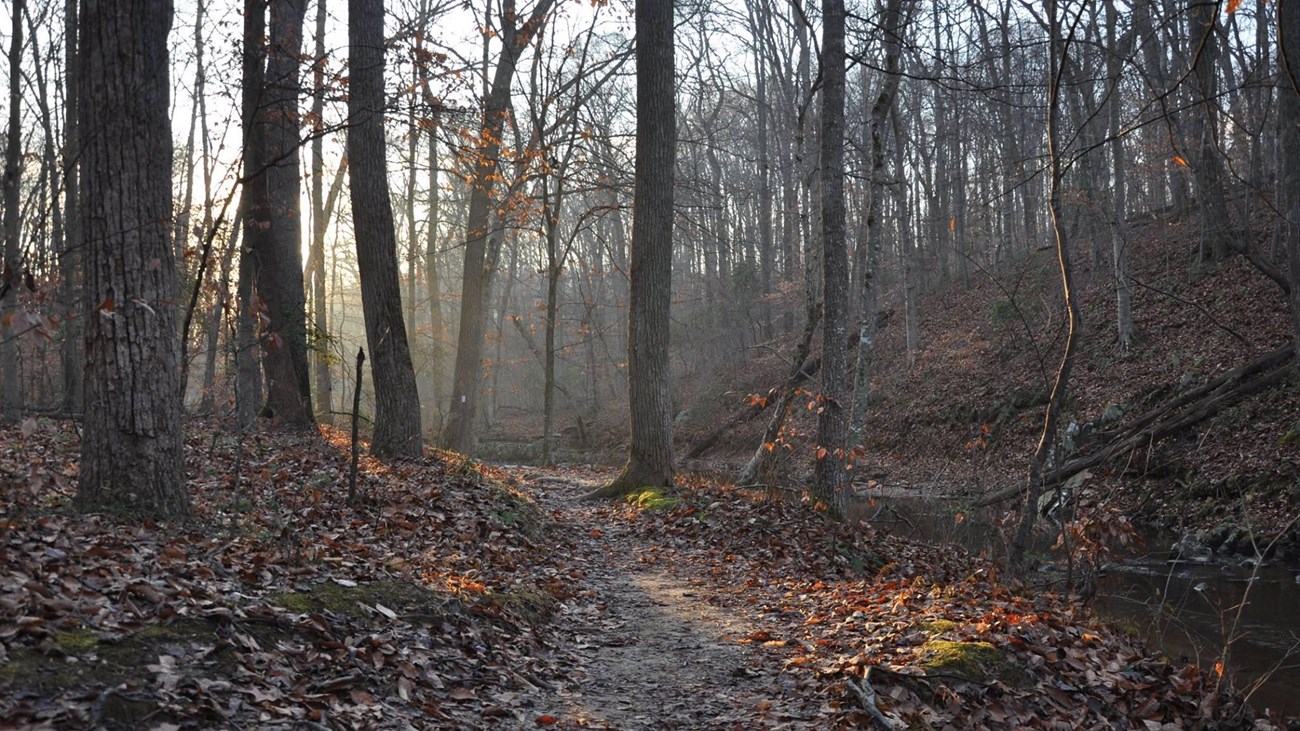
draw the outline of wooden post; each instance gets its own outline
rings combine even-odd
[[[360,398],[363,374],[363,364],[365,360],[364,348],[359,348],[356,359],[356,373],[351,420],[351,465],[350,469],[348,499],[349,504],[356,505],[356,487],[359,452],[358,437],[358,429]]]

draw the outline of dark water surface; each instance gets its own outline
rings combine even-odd
[[[1206,565],[1173,561],[1169,548],[1178,536],[1152,533],[1126,555],[1116,555],[1099,582],[1094,607],[1114,624],[1137,633],[1171,659],[1191,661],[1208,670],[1226,656],[1227,675],[1236,689],[1246,694],[1256,711],[1300,717],[1300,567],[1267,562],[1257,569],[1242,557],[1216,557]],[[1005,540],[997,526],[986,518],[961,515],[949,501],[929,499],[883,498],[857,505],[853,513],[871,518],[878,528],[903,536],[962,547],[1000,560],[1005,554]],[[1057,557],[1047,550],[1056,537],[1044,535],[1037,549],[1049,562]],[[1046,570],[1041,581],[1050,582],[1054,574]]]

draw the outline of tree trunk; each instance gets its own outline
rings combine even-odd
[[[1290,302],[1297,355],[1300,356],[1300,4],[1293,2],[1278,2],[1279,76],[1279,107],[1281,159],[1279,165],[1278,183],[1281,194],[1279,207],[1285,219],[1283,223],[1291,283]]]
[[[502,50],[485,101],[481,140],[477,150],[467,222],[462,281],[460,326],[449,413],[441,440],[448,449],[466,452],[475,444],[482,372],[482,354],[488,314],[484,309],[490,289],[495,256],[489,256],[488,244],[492,237],[489,228],[493,192],[496,184],[503,127],[510,110],[511,86],[519,55],[540,27],[554,0],[539,0],[528,20],[521,25],[515,14],[515,0],[503,0],[501,34]]]
[[[105,510],[148,517],[173,518],[188,515],[190,504],[185,484],[176,316],[175,268],[170,241],[172,143],[169,117],[168,38],[173,12],[168,0],[83,0],[81,128],[97,130],[87,138],[82,157],[83,246],[86,254],[86,296],[92,313],[86,325],[86,391],[77,504],[83,510]]]
[[[1057,128],[1062,67],[1067,63],[1072,37],[1062,39],[1060,13],[1057,0],[1049,0],[1046,12],[1049,18],[1049,61],[1047,127],[1048,160],[1050,173],[1049,206],[1056,239],[1056,248],[1066,315],[1067,334],[1063,353],[1045,412],[1042,431],[1030,464],[1029,487],[1009,553],[1009,567],[1015,574],[1023,570],[1024,555],[1037,514],[1038,499],[1042,491],[1045,471],[1057,464],[1055,447],[1057,422],[1073,365],[1079,316],[1072,290],[1070,257],[1062,219],[1062,181],[1065,171],[1059,144],[1059,132]]]
[[[265,146],[261,159],[266,196],[252,212],[258,223],[257,235],[247,239],[255,254],[257,291],[266,305],[269,322],[263,357],[267,386],[267,411],[286,425],[309,426],[314,424],[307,357],[305,299],[301,250],[301,174],[298,100],[302,90],[299,76],[306,0],[276,0],[270,3],[270,37],[266,53],[265,90],[257,121]]]
[[[1108,46],[1117,52],[1107,55],[1107,72],[1111,85],[1109,104],[1109,126],[1112,179],[1111,231],[1114,279],[1116,290],[1117,339],[1121,350],[1127,351],[1132,343],[1134,325],[1131,306],[1132,287],[1128,270],[1128,256],[1125,236],[1127,197],[1126,160],[1120,126],[1120,114],[1123,96],[1120,92],[1123,69],[1122,62],[1123,55],[1117,45],[1118,19],[1114,0],[1105,0]]]
[[[844,0],[823,0],[822,89],[820,152],[821,235],[824,314],[822,384],[819,409],[814,484],[814,494],[842,515],[847,506],[848,418],[851,407],[852,376],[848,349],[849,295],[843,186],[844,168],[845,30]]]
[[[315,62],[313,68],[313,91],[311,111],[311,122],[313,127],[311,184],[312,232],[309,274],[310,278],[314,340],[313,367],[315,387],[314,405],[320,421],[332,423],[333,387],[329,365],[329,333],[326,310],[325,236],[328,228],[329,216],[324,195],[323,126],[326,51],[325,36],[327,13],[327,0],[317,0],[315,27]],[[342,182],[342,168],[336,181]],[[336,195],[335,189],[331,189],[331,196]]]
[[[267,198],[266,177],[262,168],[265,157],[265,144],[262,126],[258,123],[264,83],[265,65],[266,0],[245,0],[244,7],[241,89],[241,108],[244,190],[242,194],[240,217],[244,231],[245,249],[240,253],[238,291],[239,316],[236,349],[236,399],[237,423],[242,431],[255,425],[263,390],[259,333],[264,306],[255,292],[258,265],[257,242],[266,238],[271,224],[266,220]]]
[[[885,178],[885,153],[884,144],[885,126],[892,112],[900,80],[898,69],[902,43],[902,0],[889,0],[885,10],[882,32],[884,42],[885,76],[870,113],[870,145],[869,170],[869,197],[864,217],[864,230],[859,245],[865,250],[858,258],[863,271],[861,277],[859,333],[852,410],[849,422],[850,433],[855,439],[860,439],[865,421],[870,387],[870,369],[878,306],[876,280],[880,231],[879,220],[884,210]],[[902,176],[904,171],[899,167],[895,175]],[[902,139],[896,139],[895,144],[902,146]]]
[[[633,227],[630,270],[628,372],[631,436],[628,462],[612,483],[592,495],[613,498],[641,487],[672,487],[673,481],[672,409],[670,389],[669,336],[674,213],[674,180],[677,142],[674,75],[673,0],[636,0],[637,125]]]
[[[23,46],[22,17],[25,0],[15,0],[12,7],[11,44],[9,54],[9,113],[3,182],[4,218],[3,265],[0,269],[0,346],[0,421],[14,423],[20,419],[22,400],[20,385],[17,336],[19,331],[12,325],[18,304],[18,291],[21,281],[21,254],[20,247],[21,219],[20,200],[22,169],[21,88],[21,55]]]
[[[1222,181],[1223,177],[1222,162],[1219,156],[1218,111],[1218,79],[1216,68],[1219,46],[1217,26],[1219,3],[1206,0],[1194,0],[1191,5],[1193,31],[1198,33],[1199,47],[1195,48],[1193,71],[1196,94],[1202,116],[1193,178],[1196,186],[1197,206],[1201,221],[1201,239],[1200,260],[1205,261],[1217,261],[1226,258],[1229,252],[1231,227]]]
[[[62,410],[68,415],[81,414],[83,397],[83,370],[82,345],[86,310],[80,306],[84,298],[81,291],[81,253],[77,245],[81,239],[81,219],[79,201],[79,167],[80,143],[79,122],[80,58],[78,50],[79,25],[78,20],[79,0],[65,0],[65,101],[64,146],[62,152],[64,179],[64,246],[59,259],[63,303],[66,309],[60,350],[64,385]]]
[[[384,93],[384,0],[349,0],[349,83],[347,148],[352,207],[365,323],[376,399],[375,425],[370,452],[379,457],[417,458],[422,452],[419,399],[403,321],[395,229],[388,184],[383,125]]]

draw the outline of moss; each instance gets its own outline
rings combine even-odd
[[[165,652],[164,645],[182,643],[216,643],[216,637],[213,625],[204,619],[182,619],[169,624],[149,625],[130,635],[115,641],[101,639],[92,631],[86,628],[58,631],[54,637],[54,642],[66,657],[58,654],[45,654],[33,648],[22,647],[11,650],[9,661],[0,668],[0,682],[28,689],[66,689],[83,686],[108,687],[138,679],[145,674],[144,666],[156,662],[159,655]]]
[[[937,636],[953,630],[959,627],[959,623],[950,620],[942,619],[934,619],[917,623],[916,627],[932,636]]]
[[[1028,674],[1001,651],[988,642],[954,641],[931,639],[921,646],[921,667],[930,675],[944,674],[951,675],[977,682],[983,682],[994,679],[999,680],[1013,687],[1025,687],[1032,681]]]
[[[666,493],[662,488],[646,488],[639,491],[628,494],[625,499],[627,503],[645,510],[670,510],[678,506],[681,500],[677,497]]]
[[[98,637],[91,631],[85,628],[78,628],[70,630],[63,630],[56,632],[54,639],[59,648],[68,654],[76,654],[90,649],[98,644]]]
[[[266,596],[268,603],[299,613],[316,613],[325,612],[353,618],[366,618],[371,616],[370,608],[379,603],[400,614],[416,615],[434,618],[444,616],[446,602],[431,591],[415,583],[403,581],[382,581],[354,586],[346,586],[331,581],[312,584],[300,590],[276,592]]]

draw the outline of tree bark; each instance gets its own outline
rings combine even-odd
[[[317,0],[315,24],[315,43],[311,121],[313,130],[311,184],[312,230],[309,271],[312,307],[312,326],[316,345],[312,359],[315,387],[314,405],[319,411],[319,421],[332,423],[333,387],[329,363],[329,333],[326,310],[325,236],[330,222],[324,194],[323,121],[325,86],[327,0]],[[341,168],[337,180],[341,180],[342,172]]]
[[[1126,236],[1127,184],[1125,155],[1120,125],[1120,114],[1123,96],[1121,90],[1124,50],[1117,47],[1118,17],[1114,0],[1105,0],[1107,32],[1107,42],[1113,52],[1107,56],[1107,73],[1111,85],[1109,105],[1109,130],[1112,173],[1111,235],[1116,302],[1117,341],[1122,351],[1127,351],[1132,343],[1134,328],[1131,303],[1132,284],[1130,279]]]
[[[174,260],[170,242],[172,141],[169,117],[168,38],[173,12],[169,0],[83,0],[82,30],[81,129],[95,131],[86,137],[82,159],[83,245],[86,256],[86,293],[91,315],[86,326],[86,392],[77,504],[82,510],[105,510],[158,518],[186,516],[190,505],[184,482]]]
[[[636,0],[637,121],[634,205],[630,273],[628,369],[631,439],[627,464],[611,484],[594,492],[593,496],[616,497],[643,487],[672,487],[673,481],[672,409],[670,389],[669,336],[674,214],[674,180],[677,142],[674,73],[673,0]]]
[[[388,183],[383,124],[384,108],[384,0],[349,0],[349,84],[347,148],[352,208],[367,338],[376,398],[375,426],[370,451],[377,457],[416,458],[422,454],[419,398],[403,320],[395,227]]]
[[[823,17],[820,170],[822,267],[824,313],[822,384],[820,398],[814,474],[814,493],[842,516],[847,506],[848,466],[849,462],[848,419],[851,408],[852,374],[848,349],[849,285],[845,231],[844,185],[845,9],[843,0],[822,0]]]
[[[62,152],[64,183],[64,245],[59,260],[63,302],[66,309],[60,350],[63,375],[63,412],[70,415],[81,413],[83,398],[82,342],[86,310],[79,306],[83,299],[81,288],[81,253],[76,245],[80,240],[79,174],[80,138],[79,120],[80,56],[78,51],[79,23],[79,0],[65,0],[65,101],[64,146]]]
[[[9,112],[3,183],[4,218],[3,264],[0,268],[0,373],[0,421],[14,423],[20,419],[22,400],[18,368],[18,330],[12,326],[18,305],[18,291],[21,281],[21,255],[20,246],[21,220],[20,199],[22,172],[21,85],[21,55],[23,46],[22,17],[25,0],[14,0],[12,8],[11,41],[8,59],[9,69]]]
[[[1296,353],[1300,357],[1300,3],[1292,2],[1277,2],[1278,39],[1280,65],[1278,86],[1281,159],[1279,165],[1278,183],[1281,193],[1279,207],[1284,217],[1285,245],[1288,261],[1291,285],[1289,299],[1295,336]]]
[[[271,224],[266,220],[267,196],[266,177],[262,169],[265,153],[263,129],[258,122],[265,71],[266,0],[245,0],[241,57],[241,110],[244,190],[241,197],[240,219],[244,230],[245,249],[240,251],[238,289],[239,316],[236,343],[236,402],[237,422],[241,431],[254,426],[262,396],[261,348],[258,338],[264,307],[256,293],[257,264],[256,241],[264,238]]]
[[[1219,49],[1217,22],[1220,3],[1207,0],[1191,0],[1192,30],[1199,32],[1199,46],[1194,47],[1193,75],[1197,97],[1202,116],[1193,178],[1196,186],[1197,206],[1201,221],[1201,238],[1200,261],[1217,261],[1226,258],[1229,252],[1231,232],[1231,220],[1228,213],[1223,186],[1222,162],[1219,156],[1218,92],[1219,84],[1215,68]]]
[[[265,89],[256,124],[261,127],[265,147],[258,174],[264,178],[265,198],[254,201],[263,204],[252,209],[258,224],[255,236],[247,239],[255,255],[257,291],[267,307],[269,337],[264,339],[263,362],[267,386],[267,412],[286,425],[309,426],[314,424],[306,346],[305,294],[301,253],[301,173],[298,99],[301,93],[300,68],[306,0],[273,0],[270,4],[269,44],[266,51]]]

